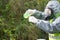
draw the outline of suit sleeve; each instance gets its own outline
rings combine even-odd
[[[44,12],[43,12],[36,10],[34,14],[31,16],[33,16],[38,19],[45,19],[45,15]]]
[[[36,22],[37,27],[48,33],[59,33],[60,31],[60,17],[56,18],[58,19],[54,19],[56,20],[51,23],[48,21],[42,20],[38,20],[37,24]]]

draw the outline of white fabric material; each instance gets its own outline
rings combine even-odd
[[[29,22],[36,23],[37,26],[44,31],[48,33],[56,33],[60,32],[60,17],[56,18],[51,24],[49,21],[43,20],[38,19],[32,16],[30,17],[29,18]],[[53,9],[54,13],[59,12],[60,12],[60,3],[57,1],[49,1],[46,7],[46,8],[50,8]],[[39,14],[40,14],[45,17],[44,11],[43,14],[38,11],[33,11],[35,12]]]
[[[28,20],[30,21],[28,22],[37,23],[38,19],[37,20],[34,16],[30,16]]]
[[[57,1],[49,1],[46,7],[46,8],[50,8],[53,9],[54,12],[60,12],[60,3]]]
[[[56,0],[50,0],[53,1],[58,1]]]
[[[30,14],[31,14],[31,15],[35,13],[36,9],[32,10],[33,9],[29,9],[25,12]]]
[[[60,17],[59,17],[55,19],[56,20],[51,23],[48,21],[43,20],[39,20],[36,24],[38,27],[46,32],[51,33],[59,33],[60,31]]]
[[[29,22],[36,23],[37,26],[41,29],[48,33],[56,33],[60,32],[60,17],[59,17],[56,19],[54,19],[56,20],[51,23],[48,21],[37,19],[33,16],[30,16],[29,18]]]

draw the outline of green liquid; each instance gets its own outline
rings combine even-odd
[[[31,15],[29,13],[25,13],[23,16],[25,18],[27,18]]]

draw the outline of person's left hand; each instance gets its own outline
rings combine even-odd
[[[30,16],[28,20],[30,21],[28,22],[37,23],[38,19],[37,20],[34,16]]]

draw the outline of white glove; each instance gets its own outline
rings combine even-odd
[[[32,10],[33,9],[29,9],[25,12],[28,13],[31,15],[35,13],[36,9]]]
[[[30,16],[29,18],[29,22],[36,23],[38,22],[38,18],[37,20],[34,16]]]

